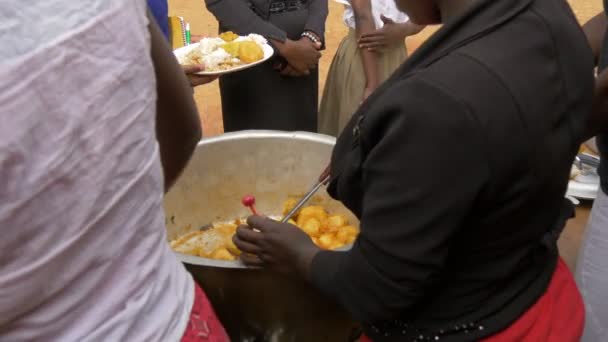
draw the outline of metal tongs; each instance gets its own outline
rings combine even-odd
[[[282,223],[286,223],[306,204],[322,186],[328,184],[331,178],[330,173],[330,166],[328,166],[323,172],[317,181],[312,187],[297,203],[292,210],[288,212],[288,213],[281,221]]]

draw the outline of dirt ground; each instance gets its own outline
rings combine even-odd
[[[203,0],[169,0],[170,14],[184,17],[191,25],[192,34],[215,35],[217,31],[217,23],[214,17],[206,10]],[[213,136],[223,132],[219,91],[217,83],[200,87],[196,90],[195,96],[203,124],[205,136]],[[322,90],[331,60],[339,43],[346,33],[346,28],[342,20],[342,6],[330,0],[330,13],[327,23],[326,37],[328,48],[325,52],[320,64],[321,86]],[[601,7],[601,0],[569,0],[579,20],[584,21],[600,11]],[[429,36],[434,32],[437,28],[428,28],[420,34],[407,40],[408,49],[410,53],[416,48]]]

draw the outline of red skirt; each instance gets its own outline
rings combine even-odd
[[[532,307],[508,328],[499,333],[482,340],[484,342],[540,341],[547,342],[579,342],[582,335],[584,324],[584,304],[571,272],[560,257],[557,266],[547,290]],[[364,336],[359,342],[373,342],[368,338]]]
[[[189,321],[185,332],[180,342],[229,342],[230,340],[225,330],[214,311],[212,306],[202,289],[195,283],[195,297]]]

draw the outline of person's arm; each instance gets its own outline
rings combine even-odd
[[[157,105],[156,130],[164,176],[166,191],[172,186],[186,166],[194,150],[202,135],[202,129],[197,109],[193,97],[193,92],[183,71],[172,52],[172,51],[154,20],[148,12],[151,41],[151,53],[157,84]]]
[[[382,20],[385,26],[370,33],[364,34],[359,40],[360,48],[372,51],[381,51],[386,49],[393,45],[400,44],[404,44],[405,38],[417,34],[423,30],[426,26],[415,24],[410,21],[403,23],[395,23],[392,19],[382,16]]]
[[[357,40],[363,35],[375,31],[376,27],[372,11],[371,0],[352,0],[351,5],[354,11]],[[366,84],[362,100],[366,100],[380,84],[377,55],[373,52],[366,49],[360,49],[360,54],[366,79]]]
[[[402,29],[406,38],[410,36],[416,35],[426,28],[426,25],[419,25],[412,22],[408,21],[402,24]]]
[[[205,76],[197,74],[205,70],[205,65],[182,65],[182,69],[184,72],[191,86],[191,87],[195,87],[213,82],[219,77],[217,76]]]
[[[329,298],[333,298],[361,322],[370,323],[393,318],[410,309],[434,287],[446,262],[450,247],[488,179],[487,151],[483,151],[482,130],[461,103],[425,81],[408,80],[379,96],[377,101],[384,105],[380,111],[368,114],[361,131],[362,149],[368,149],[361,170],[363,201],[360,217],[361,233],[349,252],[321,251],[302,230],[294,226],[259,217],[249,217],[247,226],[239,226],[233,240],[242,252],[241,259],[247,265],[263,267],[289,275],[295,275],[310,281]]]
[[[325,29],[327,17],[329,12],[328,7],[328,0],[311,0],[309,7],[309,13],[307,22],[305,26],[305,30],[311,33],[316,36],[318,40],[322,43],[320,49],[323,49],[325,45]]]
[[[603,11],[592,18],[587,22],[583,26],[583,30],[588,41],[592,49],[594,56],[596,64],[598,63],[599,57],[603,43],[607,27],[607,20],[606,15]]]
[[[391,319],[410,309],[434,287],[446,262],[451,244],[472,208],[489,175],[488,166],[484,158],[483,143],[479,128],[459,101],[428,83],[409,81],[411,85],[393,89],[378,100],[386,103],[380,119],[368,120],[361,129],[378,132],[373,135],[360,133],[367,138],[365,144],[371,146],[362,167],[363,191],[363,211],[361,215],[361,233],[352,249],[347,252],[322,251],[316,254],[310,267],[310,280],[329,298],[333,298],[351,313],[355,319],[368,323]]]

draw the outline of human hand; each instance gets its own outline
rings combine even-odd
[[[236,246],[242,251],[241,260],[248,266],[262,267],[273,270],[286,275],[299,275],[307,279],[310,265],[314,257],[320,250],[306,233],[291,224],[281,223],[263,216],[250,216],[247,221],[247,225],[239,226],[233,240]]]
[[[411,23],[396,23],[391,19],[382,15],[381,18],[384,24],[382,28],[376,29],[375,31],[363,34],[359,40],[359,44],[360,48],[369,50],[370,51],[380,51],[385,50],[391,46],[400,44],[404,44],[404,41],[407,36],[413,34],[413,32],[410,28]]]
[[[310,73],[302,72],[298,71],[296,68],[289,64],[286,64],[280,71],[282,76],[295,77],[300,77],[308,75]],[[320,50],[321,48],[321,44],[317,43],[315,43],[309,39],[305,37],[303,37],[299,40],[303,40],[303,43],[312,45],[316,50]],[[316,64],[310,68],[309,71],[314,69],[318,66]]]
[[[287,60],[282,60],[274,64],[274,69],[279,72],[282,76],[289,77],[300,77],[305,76],[305,74],[296,70],[295,68],[288,64]]]
[[[191,44],[197,43],[201,41],[201,40],[206,37],[203,35],[191,35],[191,39],[190,40]]]
[[[210,83],[217,79],[217,76],[207,76],[197,75],[197,73],[205,70],[205,67],[202,65],[188,65],[186,66],[182,65],[182,68],[187,77],[189,81],[191,86],[194,87],[201,85]]]
[[[309,75],[311,70],[317,67],[321,54],[318,50],[317,45],[306,38],[295,41],[287,40],[278,47],[280,55],[284,57],[289,65],[298,72],[304,75]]]
[[[304,36],[300,39],[305,39],[312,43],[316,49],[320,51],[321,50],[323,46],[321,38],[317,34],[312,31],[306,31],[306,33],[311,35],[316,38],[317,43],[313,40],[308,37]]]

